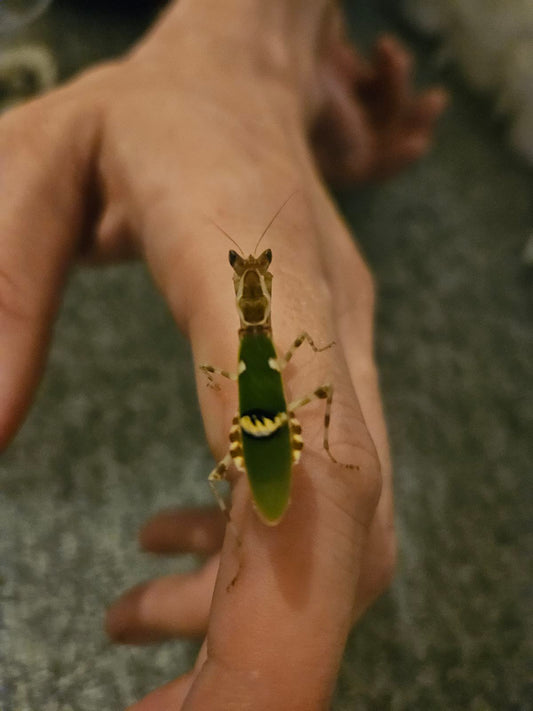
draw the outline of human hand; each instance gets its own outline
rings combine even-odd
[[[305,43],[293,45],[293,37],[307,37],[309,16],[272,17],[266,10],[241,7],[242,26],[229,32],[216,9],[180,3],[133,54],[121,62],[91,71],[72,84],[2,117],[0,125],[4,204],[0,218],[0,319],[4,336],[0,436],[5,444],[24,416],[42,367],[50,328],[68,270],[79,254],[96,261],[142,253],[178,324],[191,340],[196,363],[212,362],[232,370],[237,350],[237,325],[225,242],[204,215],[218,221],[249,251],[274,211],[295,187],[299,191],[268,236],[274,255],[273,337],[282,351],[304,327],[320,343],[336,340],[337,347],[314,357],[294,356],[310,364],[286,369],[289,394],[298,396],[329,380],[336,386],[330,439],[335,456],[359,467],[353,472],[333,465],[321,450],[322,411],[314,405],[300,415],[307,449],[294,475],[292,505],[277,528],[265,528],[251,509],[245,476],[234,485],[232,515],[242,541],[242,569],[236,585],[227,590],[238,564],[232,533],[227,534],[219,559],[213,556],[198,573],[149,583],[120,600],[109,613],[108,628],[112,636],[125,642],[204,632],[209,617],[208,643],[203,647],[194,671],[139,703],[136,709],[225,708],[235,701],[255,708],[321,709],[328,701],[349,627],[389,581],[394,557],[390,468],[372,351],[373,281],[318,176],[306,138],[316,112],[309,87],[315,72]],[[147,549],[215,551],[223,538],[218,519],[210,513],[188,512],[155,519],[142,534]],[[229,425],[235,409],[235,394],[226,386],[219,394],[200,385],[200,400],[209,442],[217,459],[226,451]],[[261,17],[261,38],[255,37],[257,17]],[[291,648],[290,665],[279,652]]]

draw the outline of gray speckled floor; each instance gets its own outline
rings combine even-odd
[[[467,92],[454,77],[446,77],[453,93],[453,106],[442,121],[433,155],[390,183],[344,194],[339,199],[377,276],[379,286],[378,353],[396,467],[397,517],[402,556],[395,584],[350,637],[334,705],[335,711],[437,710],[522,711],[533,709],[533,506],[531,464],[533,458],[532,329],[533,276],[521,263],[521,250],[533,227],[533,175],[502,146],[499,128],[491,124],[489,104]],[[151,513],[170,503],[210,501],[205,481],[210,462],[197,409],[188,350],[141,266],[130,265],[74,275],[57,328],[46,376],[30,418],[0,465],[0,711],[116,711],[186,668],[194,655],[193,645],[177,643],[146,649],[113,648],[105,639],[101,627],[103,607],[126,587],[151,575],[192,565],[190,560],[158,562],[136,552],[136,528]],[[58,0],[49,16],[31,30],[58,51],[62,77],[85,63],[122,51],[141,29],[145,18],[125,20]],[[395,20],[360,1],[350,5],[363,40]],[[428,47],[418,42],[424,66],[430,66]]]

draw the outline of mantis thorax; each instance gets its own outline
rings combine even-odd
[[[272,274],[268,271],[272,258],[272,251],[268,248],[257,258],[251,255],[247,258],[242,257],[232,249],[229,253],[229,260],[234,271],[233,278],[236,297],[236,303],[240,321],[240,334],[261,331],[271,332],[271,306]]]

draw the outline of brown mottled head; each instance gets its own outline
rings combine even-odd
[[[268,270],[272,259],[272,251],[268,248],[256,258],[251,255],[245,259],[232,249],[229,253],[229,260],[234,272],[233,278],[236,296],[236,301],[241,323],[241,330],[262,328],[270,330],[270,315],[272,275]]]

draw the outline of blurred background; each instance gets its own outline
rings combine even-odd
[[[528,110],[533,104],[533,62],[527,65],[527,1],[505,3],[513,22],[500,40],[489,32],[497,23],[473,1],[460,4],[471,12],[453,16],[451,2],[350,1],[346,6],[354,39],[366,49],[383,30],[399,35],[417,56],[419,84],[443,83],[452,95],[452,104],[440,123],[432,154],[390,182],[341,192],[337,198],[375,274],[379,289],[377,351],[394,458],[400,559],[395,583],[349,638],[333,707],[333,711],[526,711],[533,708],[533,490],[532,318],[533,274],[526,247],[533,233],[533,172],[529,158]],[[141,264],[78,271],[71,279],[57,326],[46,374],[30,417],[0,463],[0,711],[117,711],[188,668],[197,652],[194,643],[174,642],[144,649],[112,647],[104,637],[103,610],[123,589],[149,577],[192,567],[193,559],[156,560],[137,551],[136,530],[156,510],[174,504],[212,503],[205,479],[211,465],[197,406],[189,351]],[[101,60],[122,54],[146,29],[162,2],[4,2],[0,9],[0,99],[5,106]],[[20,13],[47,10],[27,26]]]

